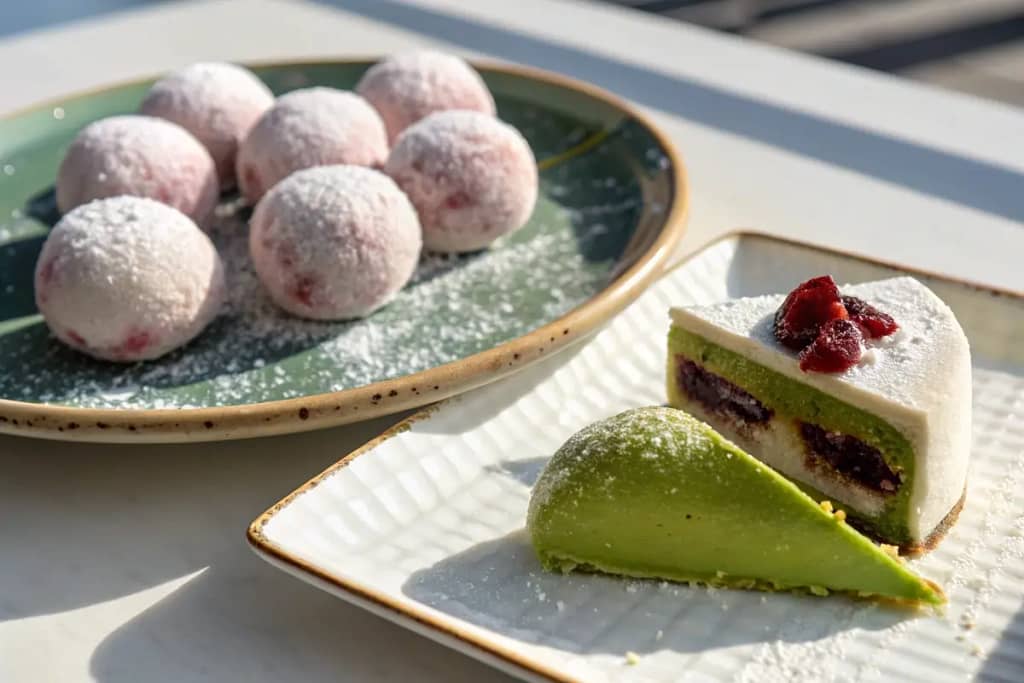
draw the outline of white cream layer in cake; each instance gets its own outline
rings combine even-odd
[[[842,373],[830,374],[801,371],[796,353],[780,345],[773,336],[773,316],[785,298],[785,294],[738,299],[711,305],[672,309],[671,316],[677,326],[708,341],[871,414],[891,425],[907,439],[914,453],[914,473],[910,498],[908,528],[914,541],[923,542],[958,502],[964,491],[969,460],[971,415],[971,362],[968,342],[951,309],[926,287],[909,276],[840,287],[842,294],[860,298],[893,317],[901,327],[894,335],[869,341],[860,364]],[[882,502],[854,492],[845,497],[831,485],[823,485],[807,470],[799,444],[784,434],[769,438],[759,450],[773,452],[765,460],[788,475],[808,483],[872,515]]]

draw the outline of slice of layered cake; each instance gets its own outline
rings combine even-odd
[[[838,288],[829,275],[805,282],[788,295],[762,296],[671,310],[667,380],[669,403],[700,418],[754,456],[802,485],[813,497],[835,500],[858,526],[876,538],[912,553],[932,548],[956,518],[963,501],[970,448],[971,366],[968,342],[951,309],[916,279],[904,277]]]

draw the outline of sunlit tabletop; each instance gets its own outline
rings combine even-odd
[[[736,227],[749,227],[1017,290],[1024,288],[1024,112],[598,3],[564,0],[408,0],[203,0],[174,2],[57,0],[38,4],[57,19],[42,21],[43,9],[0,8],[0,113],[70,92],[167,70],[199,59],[260,60],[373,55],[425,45],[559,71],[610,89],[647,109],[683,151],[692,184],[692,211],[679,256]],[[0,681],[458,681],[503,680],[505,675],[316,590],[268,566],[247,548],[243,533],[248,522],[278,498],[397,419],[390,418],[304,435],[231,443],[167,446],[74,445],[0,436]]]

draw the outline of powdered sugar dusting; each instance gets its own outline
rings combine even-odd
[[[0,231],[13,241],[0,245],[0,262],[16,266],[0,270],[0,287],[10,319],[3,324],[0,347],[4,370],[0,374],[0,397],[26,401],[130,409],[197,407],[245,404],[311,395],[361,386],[457,361],[523,335],[593,298],[648,244],[657,226],[647,226],[643,239],[631,244],[648,191],[663,202],[671,193],[671,175],[643,154],[658,143],[639,123],[629,120],[609,129],[596,145],[565,157],[564,153],[597,134],[601,124],[515,96],[500,97],[502,117],[521,131],[539,160],[559,159],[542,172],[541,195],[526,226],[497,240],[487,251],[459,256],[424,255],[410,283],[387,305],[365,320],[339,323],[299,320],[276,308],[257,281],[248,257],[247,213],[230,197],[218,210],[209,232],[224,259],[229,299],[221,315],[190,344],[155,361],[128,366],[93,361],[55,341],[34,311],[30,271],[46,229],[42,222],[56,219],[51,196],[31,182],[0,199]],[[20,169],[10,182],[29,181],[25,155],[0,159]],[[290,77],[267,77],[273,87],[294,87],[300,83]],[[426,402],[433,387],[419,387]],[[304,83],[325,81],[314,73]]]
[[[968,341],[951,309],[924,285],[912,277],[900,277],[840,287],[840,292],[860,298],[893,317],[901,327],[892,335],[867,342],[872,353],[868,359],[842,373],[832,374],[800,371],[795,354],[777,343],[771,325],[783,295],[750,297],[712,305],[672,310],[673,320],[682,327],[773,370],[884,419],[906,437],[915,455],[915,469],[908,520],[911,536],[920,540],[933,530],[962,496],[966,479],[970,448],[971,363]]]
[[[206,149],[187,131],[176,124],[155,117],[126,115],[106,118],[88,125],[78,135],[70,146],[58,172],[56,186],[57,203],[62,213],[92,200],[126,194],[154,199],[178,209],[198,222],[203,222],[215,206],[218,195],[218,182],[213,161]]]
[[[250,249],[257,273],[275,301],[286,310],[305,318],[341,319],[365,316],[389,301],[411,277],[421,253],[421,231],[414,208],[392,180],[380,172],[356,166],[323,166],[296,172],[274,187],[260,202],[251,220]]]
[[[846,257],[821,254],[752,237],[717,244],[655,286],[568,362],[533,370],[443,406],[428,419],[331,476],[284,508],[267,527],[270,538],[326,572],[349,573],[381,592],[434,609],[436,619],[453,628],[473,629],[480,642],[511,648],[531,666],[551,668],[581,680],[788,683],[989,680],[1019,680],[1024,590],[1024,499],[1018,493],[1024,479],[1023,372],[1017,351],[1022,322],[1020,301],[946,284],[934,290],[953,304],[972,339],[989,338],[993,355],[975,353],[973,470],[966,505],[960,520],[940,547],[911,565],[944,586],[951,600],[945,616],[861,603],[841,596],[824,599],[787,594],[705,589],[678,584],[542,571],[522,525],[533,475],[548,453],[580,426],[638,402],[654,402],[665,370],[658,357],[661,337],[649,331],[663,328],[665,306],[687,300],[712,301],[729,287],[750,294],[776,285],[780,272],[798,272],[811,257],[830,264],[837,273],[885,274]],[[737,251],[765,266],[735,271]],[[630,651],[640,655],[637,667],[625,667],[623,658]],[[374,512],[367,518],[355,517],[353,501]]]
[[[609,459],[621,459],[624,453],[640,453],[641,458],[655,460],[661,455],[670,458],[698,457],[712,448],[709,428],[686,413],[675,409],[650,407],[633,409],[592,424],[572,435],[551,459],[538,479],[533,491],[530,504],[531,514],[547,505],[553,496],[557,496],[572,484],[572,478],[584,468],[592,467]],[[593,491],[574,491],[578,495],[593,495]]]
[[[479,75],[463,60],[456,56],[433,51],[417,51],[392,56],[376,64],[368,70],[357,86],[357,91],[376,108],[386,125],[390,142],[394,142],[403,130],[420,119],[434,112],[452,109],[471,110],[491,115],[495,114],[495,101]]]
[[[895,334],[866,342],[870,354],[857,365],[842,374],[802,373],[798,375],[806,383],[827,388],[840,382],[861,388],[912,408],[925,407],[945,394],[936,379],[943,364],[935,360],[966,354],[967,340],[950,308],[918,281],[907,276],[869,283],[840,286],[841,292],[861,298],[894,317],[900,326]],[[682,321],[702,319],[720,327],[732,334],[753,339],[765,347],[792,357],[794,367],[796,355],[781,347],[775,340],[772,328],[773,315],[783,300],[784,295],[767,295],[733,300],[724,303],[673,310],[673,314]]]
[[[611,247],[629,236],[635,203],[621,202],[598,213],[604,224],[613,216],[625,222],[620,231],[591,231],[585,228],[592,213],[560,208],[546,201],[539,204],[537,221],[486,252],[464,256],[428,254],[421,261],[409,285],[387,306],[366,319],[346,322],[320,322],[294,318],[275,306],[259,282],[249,258],[245,216],[226,206],[210,232],[225,264],[228,297],[222,313],[194,343],[155,362],[123,368],[85,361],[80,355],[47,338],[40,324],[2,338],[8,365],[22,370],[0,377],[0,396],[92,407],[145,408],[195,407],[269,401],[351,388],[428,369],[486,349],[530,331],[541,321],[554,319],[591,296],[605,284],[617,250]]]
[[[191,340],[217,314],[225,293],[222,264],[209,238],[183,214],[150,199],[125,196],[93,201],[72,211],[55,226],[43,248],[36,267],[36,302],[54,333],[69,344],[98,357],[119,360],[154,358]]]
[[[275,184],[294,171],[319,165],[350,164],[374,167],[382,166],[387,159],[388,147],[384,125],[377,113],[363,98],[353,93],[326,87],[314,87],[293,91],[280,97],[254,126],[239,148],[236,169],[240,190],[250,202],[254,202]]]
[[[520,227],[528,219],[537,197],[537,167],[528,143],[516,129],[492,117],[470,111],[445,111],[430,115],[407,129],[399,138],[387,162],[386,170],[407,194],[419,213],[426,247],[441,251],[471,251],[485,247],[498,237]]]
[[[156,82],[140,106],[141,113],[162,118],[178,124],[190,132],[207,148],[214,160],[222,183],[230,184],[234,181],[235,159],[238,146],[259,118],[274,103],[274,96],[267,86],[248,70],[234,64],[215,62],[204,62],[193,64],[172,73]]]

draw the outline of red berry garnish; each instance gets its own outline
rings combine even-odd
[[[862,357],[862,334],[859,326],[846,319],[834,319],[824,324],[815,340],[799,354],[800,370],[830,373],[842,372],[857,364]]]
[[[789,294],[775,315],[773,330],[776,338],[783,345],[794,350],[801,350],[816,340],[822,326],[828,321],[847,318],[848,314],[840,298],[838,287],[831,276],[826,275],[814,278],[802,283]]]
[[[895,332],[900,327],[892,317],[884,313],[861,299],[851,296],[844,295],[840,298],[849,315],[849,319],[861,327],[866,338],[877,338],[886,336]]]

